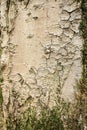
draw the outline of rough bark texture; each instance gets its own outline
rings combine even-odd
[[[74,91],[73,86],[75,86],[76,82],[80,79],[82,70],[81,63],[81,59],[82,39],[79,31],[79,27],[81,19],[80,3],[78,3],[74,0],[16,0],[1,0],[1,4],[0,8],[1,12],[1,17],[0,21],[1,25],[1,46],[2,50],[1,59],[1,67],[3,79],[4,80],[1,85],[3,97],[3,105],[4,119],[8,118],[8,113],[14,113],[17,115],[26,110],[30,106],[28,105],[34,106],[38,106],[38,108],[41,106],[49,106],[50,108],[56,105],[55,100],[57,96],[56,92],[58,87],[60,86],[62,90],[61,92],[62,97],[66,100],[72,101],[74,98]]]

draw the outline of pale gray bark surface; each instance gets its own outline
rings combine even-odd
[[[56,91],[58,86],[61,86],[62,90],[62,97],[66,100],[72,101],[74,98],[74,91],[73,86],[75,86],[76,82],[80,79],[82,70],[81,63],[81,59],[82,39],[79,31],[79,27],[81,19],[80,3],[78,3],[73,0],[29,0],[31,1],[26,0],[22,1],[14,0],[1,0],[1,4],[0,8],[1,12],[1,18],[0,22],[1,26],[1,45],[2,49],[1,62],[1,67],[4,81],[2,85],[3,101],[3,105],[4,119],[8,118],[7,117],[9,112],[17,115],[26,110],[31,103],[31,106],[36,106],[40,107],[40,105],[44,106],[45,105],[50,107],[50,108],[56,105],[55,100],[57,96]]]

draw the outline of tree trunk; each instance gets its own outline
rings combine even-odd
[[[1,4],[0,8],[1,12],[0,26],[1,30],[1,69],[3,80],[1,84],[3,99],[4,128],[1,129],[6,130],[5,126],[6,122],[10,112],[10,114],[14,113],[14,117],[18,116],[25,111],[30,107],[36,107],[37,111],[42,107],[47,107],[51,108],[56,105],[57,93],[61,95],[66,101],[73,101],[74,97],[74,88],[73,88],[81,77],[82,68],[81,63],[82,57],[81,59],[82,39],[79,29],[79,27],[81,20],[81,16],[80,3],[78,3],[74,0],[1,0],[0,4]]]

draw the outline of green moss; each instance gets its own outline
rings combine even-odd
[[[82,52],[82,66],[83,64],[82,78],[78,84],[77,85],[77,89],[78,87],[77,93],[75,97],[76,97],[76,102],[73,106],[73,111],[71,108],[70,112],[71,110],[71,116],[70,114],[68,119],[67,119],[68,128],[67,129],[68,130],[68,129],[71,130],[75,129],[78,130],[84,130],[84,127],[87,126],[87,0],[81,0],[82,17],[82,21],[80,25],[80,29],[82,33],[82,38],[83,36],[84,42]],[[73,126],[71,124],[70,127],[71,125],[72,126],[71,128],[70,128],[69,129],[69,124],[71,123],[68,122],[72,122],[73,125]],[[75,125],[73,124],[75,124],[77,124],[76,127],[74,128]]]
[[[2,106],[3,98],[2,94],[2,90],[0,86],[0,106],[1,107]],[[3,81],[1,70],[1,65],[0,68],[0,84],[1,86],[1,84]],[[2,50],[1,45],[0,43],[0,58],[1,56]]]
[[[2,94],[2,90],[0,86],[0,106],[2,106],[3,98]]]
[[[87,84],[87,0],[82,0],[81,4],[82,12],[82,21],[80,27],[81,32],[82,30],[82,34],[84,41],[82,53],[82,57],[83,69],[83,73],[82,78],[83,76],[83,82],[86,81],[86,86]]]
[[[38,120],[37,118],[36,111],[32,110],[31,112],[31,109],[27,110],[23,115],[19,121],[15,122],[14,121],[13,126],[10,125],[12,124],[8,124],[7,129],[8,130],[64,130],[63,121],[62,121],[59,113],[58,112],[57,108],[52,109],[54,110],[43,109],[40,114],[40,118]],[[14,124],[15,126],[14,128]],[[17,124],[15,124],[14,123],[15,123]]]

